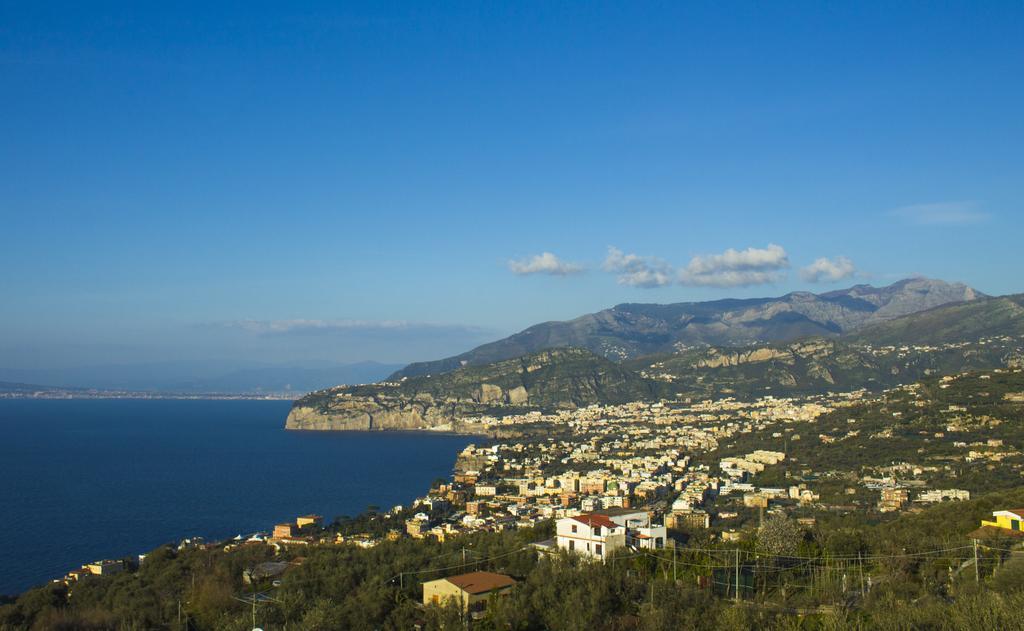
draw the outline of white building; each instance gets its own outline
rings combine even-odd
[[[631,546],[642,549],[660,549],[664,547],[667,536],[667,528],[663,526],[652,526],[633,529],[628,531],[627,542]]]
[[[560,519],[556,523],[556,540],[558,548],[582,554],[597,559],[604,559],[615,550],[629,546],[641,549],[656,549],[664,547],[667,536],[667,529],[662,525],[651,525],[648,511],[623,508],[614,508]]]
[[[606,516],[592,513],[559,519],[556,523],[556,540],[558,548],[593,558],[603,560],[614,551],[626,547],[626,528],[614,522]]]

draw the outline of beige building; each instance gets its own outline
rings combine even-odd
[[[284,523],[275,525],[273,533],[273,538],[277,539],[284,538],[290,538],[296,536],[296,528],[294,524],[290,523]]]
[[[407,534],[415,538],[424,538],[433,526],[428,516],[421,513],[405,522]]]
[[[746,493],[743,497],[743,503],[745,507],[752,508],[768,508],[769,498],[765,495],[761,493]]]
[[[906,489],[894,488],[884,488],[881,492],[881,497],[879,503],[879,510],[883,512],[894,511],[899,510],[908,503],[909,498],[909,494]]]
[[[450,602],[457,602],[464,612],[472,612],[481,611],[485,608],[487,600],[492,593],[501,594],[509,593],[517,581],[508,576],[490,572],[478,571],[465,574],[429,581],[423,584],[423,603],[427,605],[431,604],[444,605]]]
[[[684,511],[675,511],[668,515],[664,519],[666,527],[674,529],[691,528],[701,529],[706,529],[710,527],[710,515],[705,511],[698,509],[692,509]]]

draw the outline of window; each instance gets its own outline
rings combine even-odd
[[[598,526],[593,528],[593,535],[599,537],[601,534],[601,528],[602,527]]]
[[[571,532],[573,533],[577,533],[577,527],[576,525],[572,525],[571,528]]]
[[[571,551],[574,551],[575,547],[575,542],[574,540],[570,540],[568,549]]]
[[[1021,520],[1014,519],[1010,521],[1011,527],[1011,529],[1016,531],[1020,531]]]
[[[596,554],[600,556],[603,554],[603,548],[602,544],[596,544],[595,549]]]

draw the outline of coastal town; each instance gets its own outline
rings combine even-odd
[[[969,500],[973,494],[990,490],[984,473],[1017,482],[1024,473],[1024,456],[1016,436],[992,411],[1017,409],[1024,401],[1019,368],[944,376],[929,384],[911,384],[872,394],[864,390],[796,398],[763,397],[747,402],[732,399],[594,405],[578,409],[465,419],[482,436],[504,436],[470,444],[458,454],[451,478],[434,482],[428,493],[412,502],[350,523],[326,523],[320,515],[304,515],[263,532],[221,543],[189,538],[177,544],[180,550],[196,547],[221,548],[227,552],[251,545],[270,546],[281,552],[310,545],[349,545],[365,548],[405,538],[445,541],[478,532],[541,531],[552,523],[550,538],[532,543],[538,553],[568,552],[603,561],[625,550],[656,550],[686,546],[688,542],[740,542],[771,516],[784,515],[811,529],[820,515],[857,512],[878,515],[919,511],[930,504]],[[58,580],[70,586],[86,577],[123,571],[124,560],[105,560],[85,565]],[[296,562],[268,562],[250,570],[249,580],[283,576]],[[978,532],[1018,533],[1019,517],[996,516]],[[828,450],[858,451],[856,467],[848,468]],[[476,577],[503,590],[510,585],[502,579]],[[947,393],[962,403],[946,404]]]
[[[907,412],[887,410],[899,401],[916,410],[928,406],[919,383],[872,395],[865,391],[783,399],[768,396],[749,402],[733,400],[592,406],[578,410],[475,420],[486,428],[513,427],[522,431],[522,438],[466,447],[458,458],[452,483],[438,485],[413,505],[417,512],[405,522],[405,535],[443,539],[476,530],[502,530],[532,527],[552,519],[559,524],[586,514],[635,515],[628,520],[641,525],[627,537],[635,545],[661,547],[686,537],[669,537],[668,532],[702,532],[725,541],[736,540],[771,513],[788,514],[811,526],[818,512],[879,512],[914,511],[933,503],[971,499],[971,493],[992,490],[974,482],[961,489],[956,478],[979,478],[970,471],[999,472],[1019,480],[1024,467],[1020,445],[995,436],[1000,420],[986,415],[974,416],[966,405],[948,405],[926,421],[934,431],[918,430],[903,417]],[[862,458],[854,469],[824,468],[807,456],[824,448],[843,449],[859,440],[869,441],[882,450],[891,445],[895,458]],[[985,374],[944,377],[937,382],[941,392],[963,379],[983,384],[998,376],[1020,374],[1019,368]],[[845,411],[863,412],[884,410],[892,424],[881,428],[877,419],[846,418]],[[1000,400],[1012,403],[1022,401],[1020,393],[1005,393]],[[903,461],[911,427],[915,444]],[[846,419],[837,427],[823,421],[834,417]],[[567,540],[553,543],[567,549]]]

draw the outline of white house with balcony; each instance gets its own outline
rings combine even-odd
[[[616,550],[627,547],[638,549],[656,549],[663,548],[667,539],[667,529],[662,525],[652,525],[648,511],[624,508],[613,508],[564,518],[556,521],[556,542],[558,548],[593,558],[603,560]]]
[[[556,540],[558,548],[595,559],[604,560],[614,551],[626,547],[626,528],[614,522],[606,516],[594,513],[589,513],[561,519],[556,522]]]

